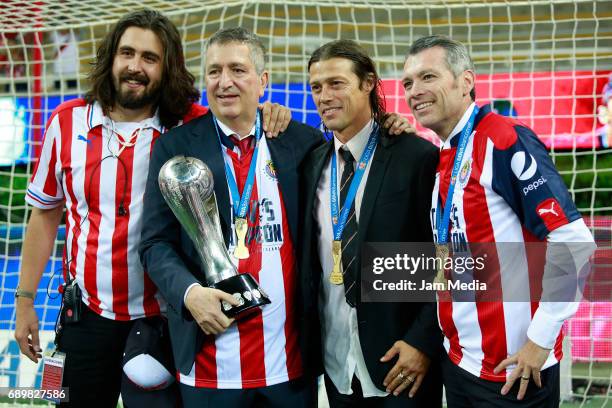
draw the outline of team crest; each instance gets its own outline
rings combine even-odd
[[[472,167],[472,160],[470,157],[463,165],[460,170],[459,175],[459,183],[463,189],[467,184],[471,173]]]
[[[269,180],[276,181],[277,179],[276,170],[273,163],[271,159],[267,160],[264,169],[264,173],[271,179]]]
[[[359,164],[359,169],[361,170],[365,169],[366,165],[366,163],[362,162],[360,163]]]

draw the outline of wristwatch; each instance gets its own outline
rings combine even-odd
[[[34,300],[35,298],[35,294],[32,292],[23,290],[18,287],[17,288],[14,296],[16,300],[18,297],[22,297],[27,298]]]

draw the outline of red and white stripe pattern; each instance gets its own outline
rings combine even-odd
[[[64,256],[71,276],[75,277],[83,293],[83,301],[97,314],[116,320],[127,320],[160,314],[166,308],[163,300],[141,266],[137,250],[141,234],[142,206],[151,150],[155,141],[163,130],[157,116],[142,122],[134,146],[125,148],[118,158],[113,157],[121,147],[99,105],[77,99],[62,104],[54,111],[47,126],[41,154],[27,191],[26,200],[29,204],[44,209],[57,207],[65,201],[67,212],[66,224],[67,234]],[[126,214],[119,216],[118,209],[122,201]]]
[[[512,246],[512,250],[500,243],[520,243],[540,241],[519,217],[508,202],[508,196],[502,197],[498,192],[496,177],[505,178],[499,174],[512,174],[509,161],[503,164],[493,150],[504,151],[515,145],[518,139],[513,123],[498,115],[481,112],[475,130],[468,144],[461,167],[468,170],[459,174],[452,203],[456,209],[451,211],[451,229],[449,235],[474,243],[498,243],[496,253],[487,252],[487,276],[478,277],[475,270],[473,278],[488,282],[487,295],[501,300],[488,302],[468,301],[457,302],[444,301],[438,302],[438,319],[444,334],[444,345],[452,362],[474,375],[489,381],[504,382],[514,366],[498,374],[493,373],[494,368],[504,359],[516,353],[527,341],[527,330],[538,307],[538,302],[516,302],[502,301],[504,293],[518,293],[516,287],[522,293],[537,281],[532,275],[537,273],[528,249],[524,245]],[[434,235],[436,231],[438,197],[445,201],[447,194],[457,147],[447,141],[442,148],[432,199],[432,220]],[[562,332],[558,334],[556,343],[543,367],[547,368],[561,360],[561,353]],[[531,218],[535,219],[536,209],[521,193],[516,207],[532,212]],[[568,224],[564,214],[554,228]],[[548,202],[547,192],[537,192],[543,196],[542,202]],[[464,121],[471,112],[470,108],[464,116]],[[534,193],[529,199],[540,197]]]
[[[247,217],[249,228],[247,243],[250,253],[249,258],[239,261],[238,269],[241,273],[250,272],[270,298],[272,302],[247,318],[232,324],[228,330],[219,336],[206,336],[202,350],[197,354],[191,373],[178,373],[179,381],[184,384],[197,387],[224,389],[236,389],[264,387],[292,380],[302,375],[302,365],[298,345],[294,298],[296,279],[296,261],[282,196],[267,145],[266,138],[262,137],[257,159],[256,180]],[[237,146],[233,151],[223,147],[225,159],[234,173],[241,193],[244,186],[252,155],[252,151],[240,160]],[[228,250],[232,253],[235,245],[233,241]]]

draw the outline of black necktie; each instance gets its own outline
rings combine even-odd
[[[343,279],[345,290],[346,301],[351,307],[355,307],[357,299],[357,291],[355,287],[357,272],[356,270],[357,266],[356,257],[358,252],[357,243],[357,237],[358,227],[355,210],[355,200],[353,200],[343,232],[341,241],[342,253]],[[354,158],[350,151],[342,147],[339,151],[344,161],[344,167],[340,184],[340,200],[341,212],[344,206],[347,194],[355,172],[354,167]]]

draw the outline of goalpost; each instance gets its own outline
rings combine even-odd
[[[608,272],[595,284],[607,290],[612,286],[612,149],[612,134],[601,121],[609,120],[601,108],[604,89],[612,69],[612,2],[592,0],[479,1],[475,0],[301,0],[224,1],[178,0],[98,0],[32,1],[4,0],[0,6],[0,351],[0,386],[34,386],[40,382],[38,369],[21,356],[11,334],[14,327],[14,295],[19,269],[21,244],[29,211],[23,200],[28,178],[33,168],[47,118],[58,104],[83,94],[88,88],[86,75],[101,38],[122,14],[147,6],[167,14],[178,27],[184,43],[188,67],[196,77],[198,88],[204,89],[202,51],[206,39],[219,28],[242,25],[260,35],[268,51],[267,67],[272,77],[266,98],[291,107],[294,119],[317,126],[320,122],[307,85],[306,63],[312,51],[325,42],[340,38],[353,38],[369,50],[383,79],[388,110],[409,115],[399,78],[408,45],[420,36],[443,33],[466,44],[474,59],[477,76],[477,104],[489,103],[502,114],[513,115],[534,129],[548,148],[599,245],[595,266]],[[612,405],[612,302],[583,302],[577,315],[565,327],[567,338],[562,380],[565,396],[572,398],[576,406],[602,407]],[[55,296],[61,264],[63,230],[59,230],[55,256],[46,271],[36,301],[43,331],[43,346],[54,339],[52,333],[60,299],[47,297],[46,284]],[[419,128],[421,136],[434,140],[431,133]]]

